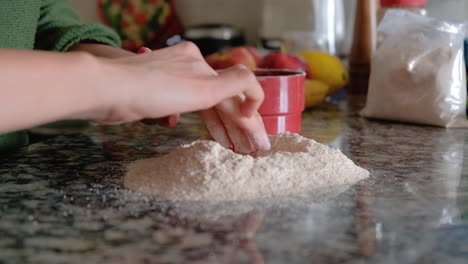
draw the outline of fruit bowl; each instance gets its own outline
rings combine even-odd
[[[305,108],[312,108],[324,102],[327,97],[335,94],[348,83],[349,79],[348,71],[339,58],[324,52],[312,50],[303,51],[296,55],[283,52],[259,50],[253,47],[243,46],[230,49],[210,55],[206,59],[208,64],[216,70],[221,70],[233,66],[237,64],[241,64],[254,71],[259,68],[268,69],[271,71],[280,70],[286,70],[299,71],[306,74],[305,89]]]

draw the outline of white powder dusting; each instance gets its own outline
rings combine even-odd
[[[271,138],[272,147],[270,151],[257,153],[256,157],[238,154],[221,146],[217,142],[201,140],[177,149],[165,156],[136,161],[129,165],[124,181],[124,185],[131,190],[173,200],[186,201],[220,201],[256,199],[299,194],[305,192],[342,185],[350,185],[368,177],[368,171],[356,165],[338,150],[326,146],[296,134],[285,133]]]

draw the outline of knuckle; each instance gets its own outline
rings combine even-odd
[[[238,78],[242,80],[248,84],[248,87],[250,87],[250,91],[252,91],[252,96],[255,97],[254,99],[262,101],[264,100],[264,94],[263,90],[257,80],[254,73],[250,70],[244,66],[241,65],[238,69]]]
[[[260,84],[257,80],[255,74],[251,70],[246,67],[242,65],[237,65],[230,69],[232,70],[235,77],[238,81],[243,83],[244,85],[238,87],[244,87],[245,91],[243,92],[248,92],[250,99],[252,99],[258,101],[263,101],[264,99],[264,93],[262,88]]]
[[[252,72],[247,68],[243,65],[239,65],[241,64],[234,66],[234,69],[237,76],[240,80],[247,81],[252,81],[254,78],[253,72]]]
[[[198,57],[201,56],[201,53],[199,49],[194,43],[189,41],[185,41],[177,45],[180,50],[185,54],[186,54]]]
[[[260,85],[258,85],[257,90],[258,91],[257,94],[258,94],[257,96],[259,101],[263,102],[265,98],[265,95],[263,90]]]

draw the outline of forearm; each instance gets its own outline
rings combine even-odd
[[[131,56],[135,55],[136,54],[123,49],[101,44],[92,44],[82,43],[73,47],[70,51],[79,51],[86,52],[93,55],[98,57],[111,58],[111,59],[115,58],[119,58]]]
[[[47,52],[11,50],[0,50],[0,105],[2,109],[0,113],[0,133],[23,129],[53,121],[80,116],[85,116],[85,113],[96,111],[107,106],[111,97],[112,93],[106,90],[109,86],[104,83],[106,79],[98,62],[95,58],[84,53],[72,53],[68,54]]]

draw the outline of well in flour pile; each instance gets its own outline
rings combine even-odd
[[[286,133],[271,137],[272,149],[265,152],[259,152],[254,156],[238,154],[213,141],[202,140],[183,146],[164,156],[136,161],[129,165],[124,181],[124,185],[132,190],[173,200],[193,201],[197,200],[216,201],[255,199],[296,194],[339,185],[350,185],[368,177],[368,171],[356,165],[339,150],[331,148],[296,134]]]

